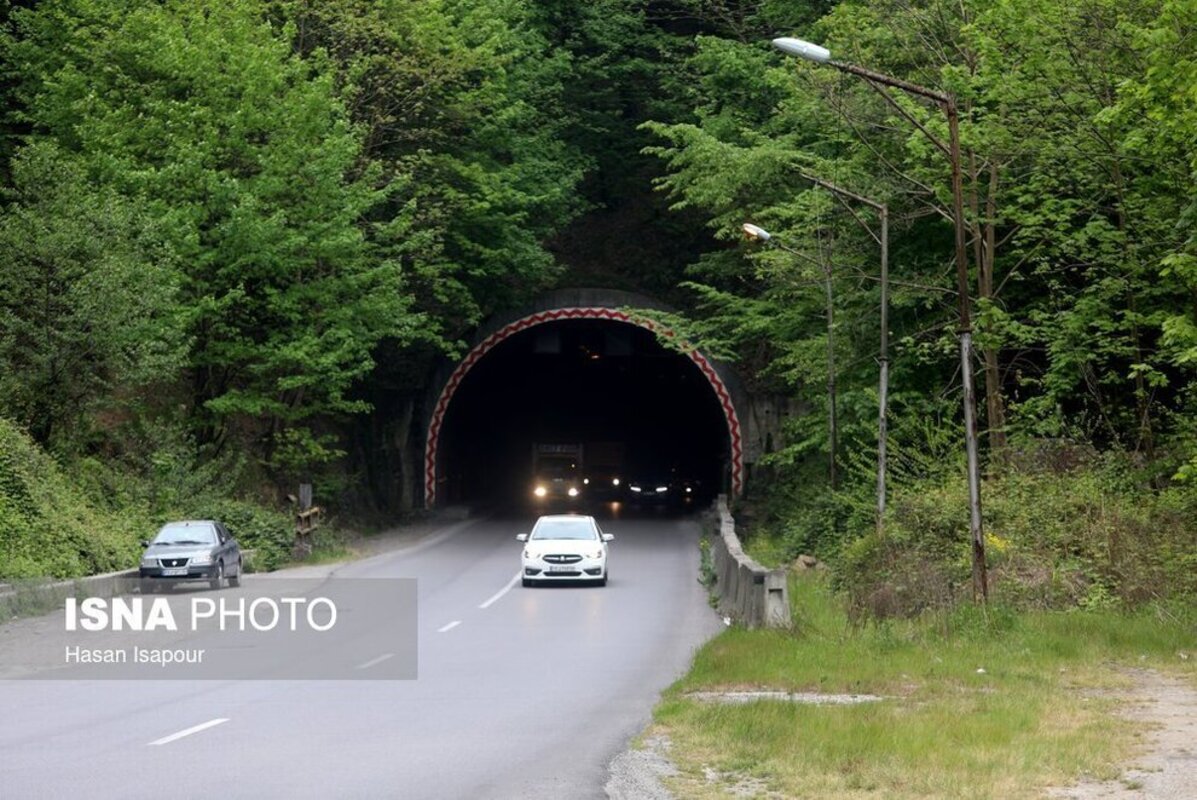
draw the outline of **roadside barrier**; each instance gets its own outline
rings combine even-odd
[[[36,615],[62,608],[63,603],[67,597],[98,597],[107,598],[126,593],[138,585],[139,569],[121,571],[63,580],[31,580],[0,583],[0,624],[15,618]],[[241,551],[246,569],[252,572],[254,549]]]
[[[727,496],[720,494],[715,504],[714,519],[717,529],[710,542],[710,548],[714,577],[713,591],[717,599],[718,610],[735,621],[748,627],[785,628],[791,626],[791,619],[786,568],[767,569],[743,552],[727,502]]]

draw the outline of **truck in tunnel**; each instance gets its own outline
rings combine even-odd
[[[583,500],[583,467],[584,445],[580,443],[552,443],[536,442],[532,447],[531,482],[531,495],[536,508],[545,509],[552,507],[577,507]]]

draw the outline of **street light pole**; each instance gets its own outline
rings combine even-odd
[[[815,259],[779,241],[763,228],[750,223],[746,223],[741,226],[744,233],[750,239],[763,242],[770,242],[780,249],[798,258],[816,265],[824,274],[825,308],[827,335],[827,364],[828,374],[827,383],[828,405],[829,457],[829,481],[833,492],[838,486],[838,434],[834,329],[833,279],[831,265]]]
[[[939,149],[947,156],[950,162],[953,203],[952,213],[955,232],[955,254],[958,293],[959,335],[963,390],[962,394],[968,471],[973,592],[974,598],[988,601],[985,547],[981,509],[980,473],[975,414],[975,403],[972,367],[972,337],[961,162],[957,105],[954,96],[855,65],[832,59],[830,51],[818,45],[794,38],[773,39],[773,45],[782,52],[832,67],[863,78]],[[882,86],[888,86],[935,102],[946,115],[950,140],[946,145],[883,90]]]
[[[889,288],[888,265],[889,258],[888,205],[869,198],[846,189],[832,182],[799,170],[798,174],[806,180],[838,196],[852,200],[873,209],[878,216],[880,232],[875,234],[864,221],[856,217],[861,226],[878,242],[880,249],[880,325],[879,372],[877,494],[876,529],[878,536],[884,536],[884,520],[887,496],[887,416],[888,396]]]

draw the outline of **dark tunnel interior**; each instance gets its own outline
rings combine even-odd
[[[439,447],[439,496],[443,502],[540,511],[649,508],[682,511],[704,507],[722,487],[728,454],[727,423],[716,396],[705,376],[689,358],[662,347],[652,332],[623,322],[575,320],[542,324],[509,337],[480,359],[463,379],[446,412]],[[577,497],[556,496],[553,477],[577,479]],[[537,485],[548,486],[547,497],[536,497]]]

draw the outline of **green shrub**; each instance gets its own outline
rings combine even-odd
[[[57,462],[43,451],[22,431],[8,420],[0,419],[0,578],[70,577],[129,568],[136,565],[139,541],[148,522],[147,517],[132,510],[117,513],[94,503],[71,481]]]
[[[57,577],[64,578],[135,568],[140,554],[139,541],[150,538],[164,521],[186,518],[210,518],[222,520],[245,549],[255,550],[252,566],[256,570],[272,570],[290,559],[294,533],[289,516],[251,502],[224,498],[227,485],[217,482],[204,485],[201,474],[171,479],[168,493],[158,475],[145,477],[114,464],[84,458],[65,470],[13,423],[0,418],[0,579]],[[178,460],[177,454],[169,453],[171,464]]]
[[[226,499],[214,499],[201,501],[193,505],[188,516],[206,519],[217,519],[224,523],[243,550],[254,550],[251,564],[254,571],[274,570],[290,559],[294,535],[294,526],[287,515],[249,502]]]
[[[1144,603],[1197,598],[1197,489],[1181,483],[1156,491],[1126,455],[1114,453],[1078,456],[1072,447],[1067,457],[1039,442],[1034,458],[1013,458],[983,484],[983,501],[990,596],[997,604],[1020,608],[1130,608]],[[890,498],[884,539],[872,532],[846,541],[835,561],[837,586],[848,594],[856,613],[878,616],[913,615],[931,608],[950,607],[971,595],[971,560],[966,480],[959,473],[899,486]]]

